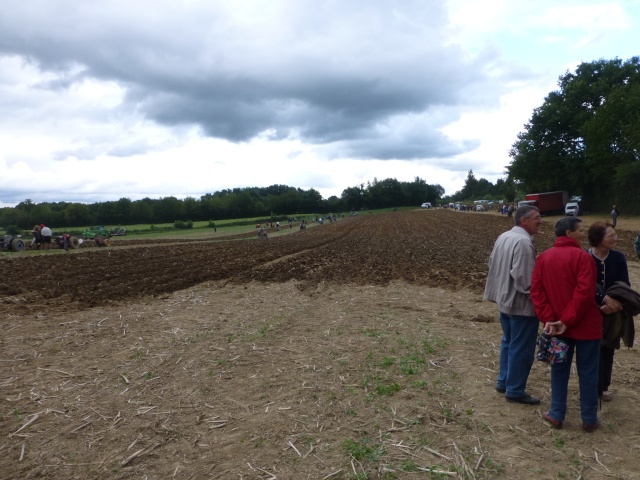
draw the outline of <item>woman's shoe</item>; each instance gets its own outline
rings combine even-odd
[[[548,413],[543,415],[543,420],[551,425],[553,428],[558,429],[562,429],[563,423],[564,422],[554,419]]]
[[[611,392],[607,391],[604,391],[602,394],[602,398],[601,396],[602,401],[608,402],[612,400],[613,400],[613,396]]]

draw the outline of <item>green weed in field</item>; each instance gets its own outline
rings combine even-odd
[[[366,401],[371,401],[377,396],[391,396],[402,389],[399,384],[395,382],[388,382],[388,380],[384,381],[378,375],[372,376],[366,375],[363,381],[363,386],[369,390],[365,397]]]
[[[366,328],[368,329],[365,329],[361,332],[366,336],[367,336],[375,338],[380,338],[382,334],[383,333],[378,330],[372,329]]]
[[[393,382],[389,385],[380,385],[376,386],[376,393],[381,396],[391,396],[395,393],[401,390],[401,389],[400,385],[395,382]]]
[[[563,449],[564,447],[564,440],[562,437],[558,436],[557,435],[554,439],[553,443],[556,448],[559,449]]]
[[[422,371],[422,366],[426,364],[426,359],[423,357],[414,353],[410,353],[402,358],[399,363],[399,366],[403,374],[408,375],[414,375]]]
[[[450,420],[453,419],[454,415],[454,413],[452,409],[448,407],[442,407],[441,410],[441,414],[445,417]]]
[[[414,472],[418,471],[418,469],[419,465],[411,460],[408,460],[404,462],[398,467],[400,471],[408,472]]]
[[[382,359],[381,366],[382,368],[386,368],[392,366],[395,362],[395,358],[391,357],[385,357]]]
[[[429,387],[428,382],[424,380],[420,380],[416,381],[410,383],[411,386],[420,390],[427,390]],[[428,395],[432,395],[432,391],[431,393],[429,390]]]
[[[380,456],[385,454],[386,451],[383,445],[375,444],[371,438],[363,437],[361,441],[357,441],[350,439],[344,440],[341,445],[343,451],[356,460],[363,461],[377,462]]]

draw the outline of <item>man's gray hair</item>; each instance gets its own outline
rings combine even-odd
[[[517,208],[515,215],[514,222],[516,226],[520,226],[523,218],[527,218],[531,216],[531,212],[539,212],[538,208],[532,205],[526,205]]]
[[[560,237],[565,236],[567,231],[574,232],[577,230],[578,226],[582,221],[579,217],[571,216],[567,216],[569,217],[564,217],[558,220],[555,225],[555,233],[556,237]]]

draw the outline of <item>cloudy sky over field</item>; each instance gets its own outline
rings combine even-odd
[[[28,198],[34,201],[95,201],[201,195],[227,188],[281,184],[319,191],[326,198],[358,184],[391,177],[407,182],[418,176],[452,193],[462,188],[469,169],[492,182],[503,176],[509,149],[533,111],[556,86],[557,77],[584,61],[618,58],[625,59],[638,54],[640,0],[597,1],[423,0],[173,0],[108,0],[81,2],[74,0],[3,0],[0,4],[0,206],[10,206]]]

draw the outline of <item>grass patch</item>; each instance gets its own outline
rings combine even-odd
[[[348,455],[356,460],[361,461],[377,462],[380,456],[384,455],[386,451],[383,445],[375,444],[371,438],[364,437],[359,441],[348,439],[344,440],[341,445],[342,450]]]

